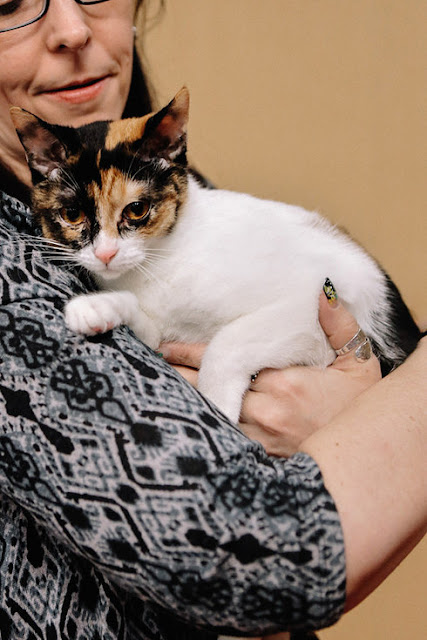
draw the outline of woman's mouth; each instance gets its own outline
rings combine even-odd
[[[104,76],[100,78],[84,80],[71,83],[62,87],[47,90],[43,92],[46,95],[55,99],[56,100],[73,104],[80,104],[94,99],[101,93],[107,81],[109,76]]]

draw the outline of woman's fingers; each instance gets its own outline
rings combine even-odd
[[[191,344],[179,342],[168,342],[160,345],[158,350],[165,360],[171,364],[189,383],[196,387],[198,382],[198,371],[206,345],[201,343]]]
[[[330,300],[322,293],[319,298],[319,321],[333,349],[336,350],[340,349],[352,339],[359,329],[358,323],[349,311],[342,305],[337,297]],[[343,371],[351,370],[357,377],[362,376],[366,377],[367,386],[381,378],[380,364],[377,358],[372,354],[368,360],[362,361],[356,358],[355,349],[353,349],[344,355],[338,356],[332,366]]]
[[[328,297],[322,292],[319,298],[319,321],[333,349],[341,349],[345,343],[353,337],[359,328],[356,320],[352,315],[341,303],[335,292],[334,297]]]
[[[270,370],[262,371],[250,388],[244,399],[241,416],[241,428],[250,437],[261,442],[269,453],[281,456],[290,455],[298,450],[299,444],[309,435],[326,424],[359,394],[381,378],[380,365],[374,354],[367,361],[356,358],[355,349],[343,355],[337,357],[331,366],[324,369],[312,367],[291,367],[287,369],[274,371]],[[332,347],[336,350],[341,349],[357,332],[359,328],[355,319],[343,305],[334,297],[331,303],[322,292],[319,301],[319,320]]]
[[[325,399],[324,379],[325,371],[310,367],[301,366],[280,370],[266,370],[260,373],[255,385],[251,385],[249,392],[244,397],[240,421],[240,426],[247,436],[262,443],[269,454],[285,457],[297,451],[300,442],[311,434],[322,424],[328,420],[330,407],[332,403],[330,397]]]
[[[198,370],[183,366],[177,365],[172,365],[175,370],[193,386],[197,389],[198,381]]]
[[[163,342],[159,347],[159,351],[167,362],[174,365],[181,365],[199,370],[203,354],[206,348],[206,344],[200,343],[191,344],[182,342]]]

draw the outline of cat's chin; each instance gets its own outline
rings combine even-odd
[[[109,281],[116,280],[126,272],[119,271],[121,272],[117,271],[106,270],[101,273],[96,273],[96,277],[102,282],[105,281]]]

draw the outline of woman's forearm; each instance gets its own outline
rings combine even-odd
[[[341,518],[346,548],[347,576],[347,609],[352,608],[374,589],[398,564],[423,536],[427,528],[427,428],[426,395],[427,359],[427,338],[420,342],[416,351],[401,367],[363,394],[327,426],[304,441],[299,449],[310,454],[317,462],[322,470],[326,485],[334,498]]]

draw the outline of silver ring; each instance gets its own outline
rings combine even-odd
[[[372,349],[370,341],[362,329],[359,328],[356,334],[341,348],[335,351],[337,356],[341,356],[346,354],[354,350],[354,356],[358,362],[364,362],[370,359],[372,355]]]
[[[255,373],[251,375],[251,383],[254,383],[258,377],[258,376],[260,372],[261,371],[256,371]]]

